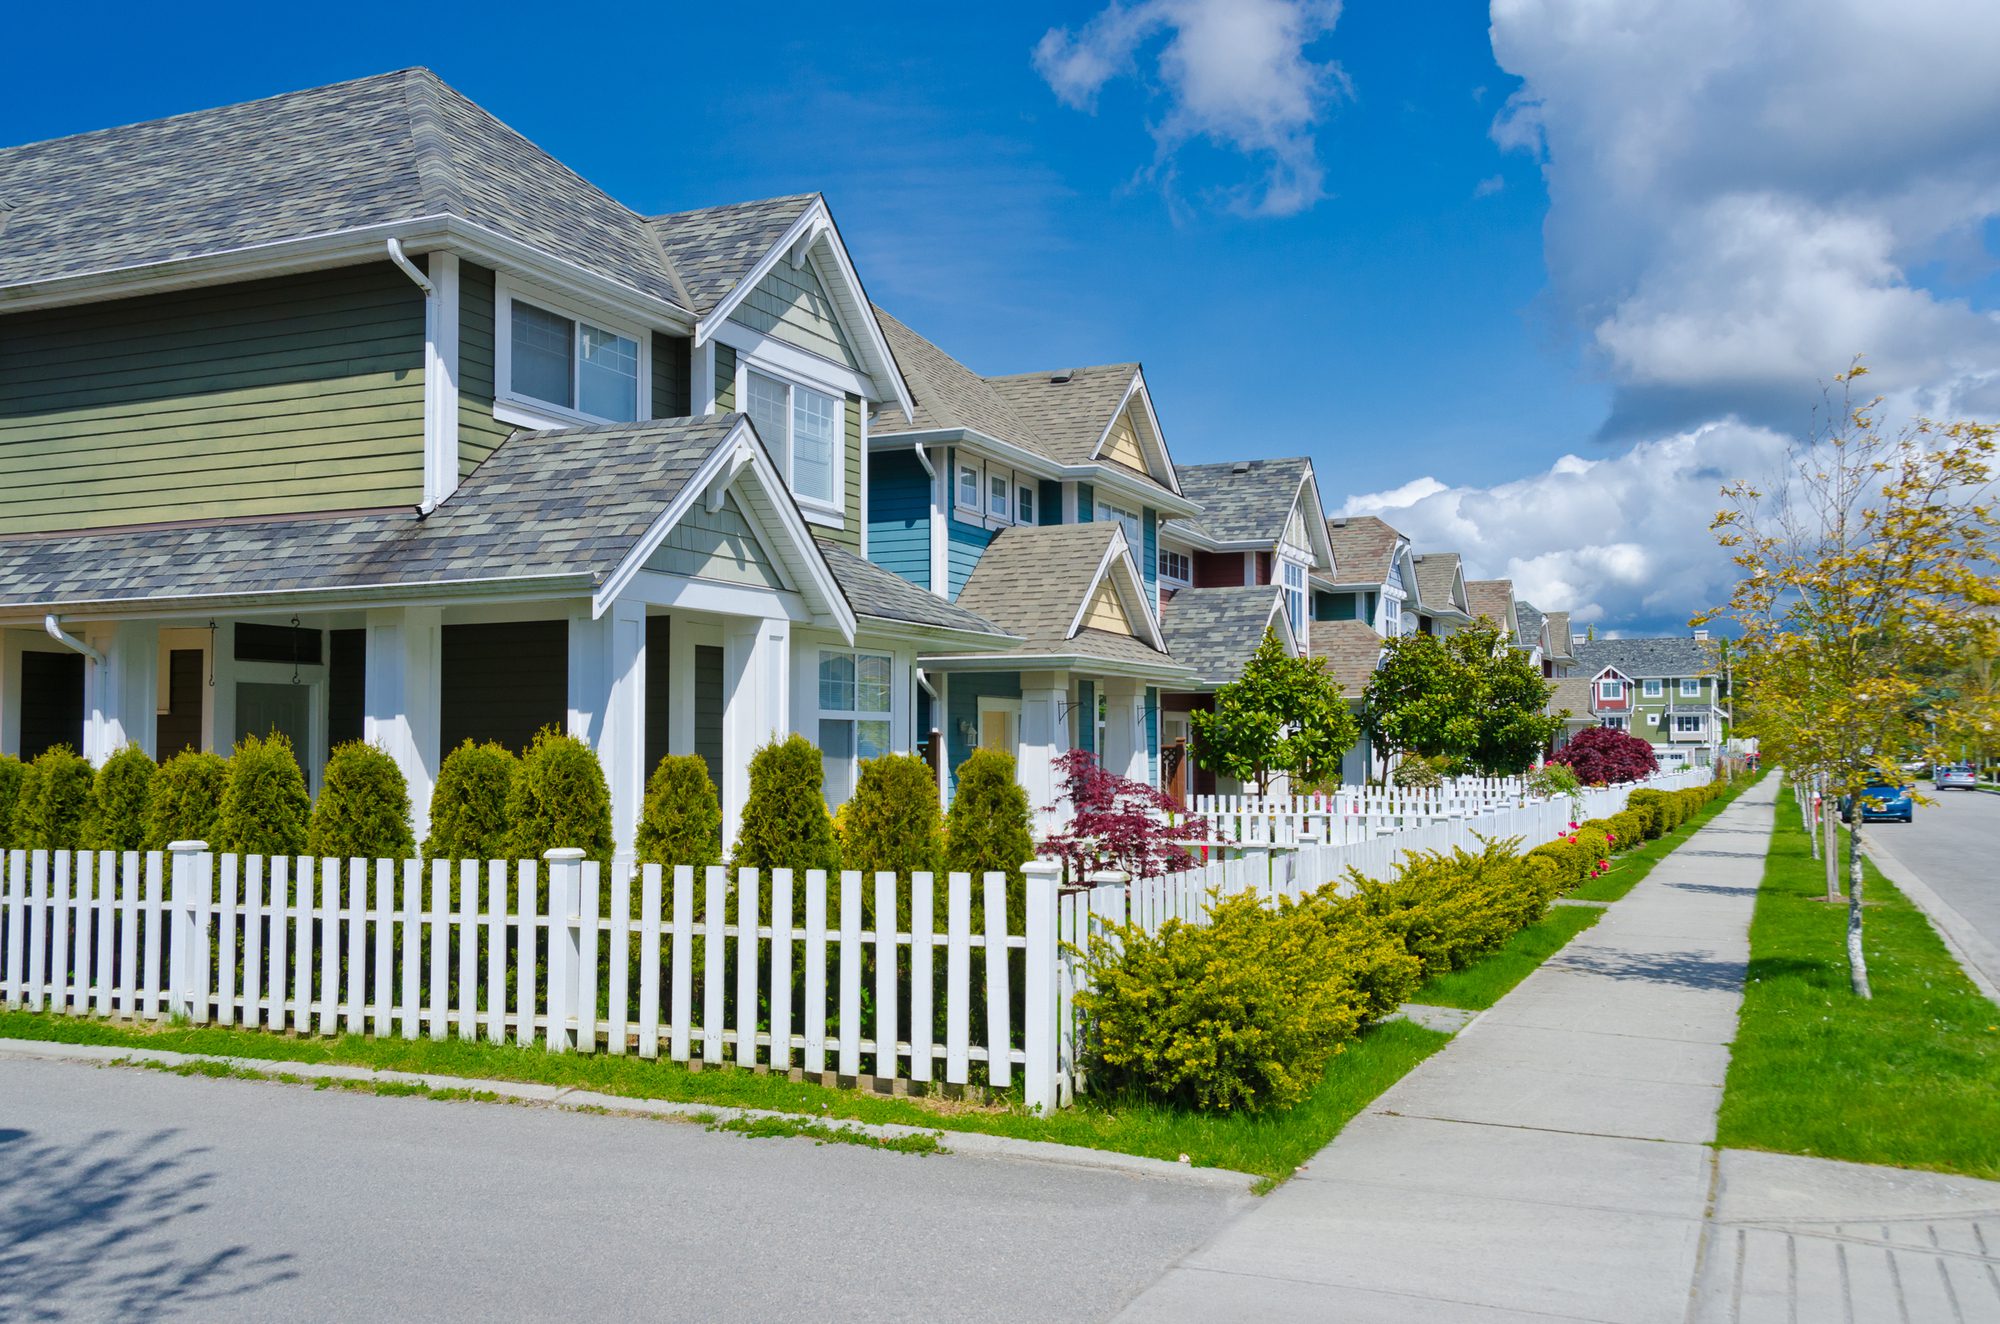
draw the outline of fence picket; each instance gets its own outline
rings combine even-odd
[[[737,870],[738,897],[736,987],[736,1061],[739,1066],[752,1067],[757,1063],[756,1034],[758,1015],[757,979],[760,967],[757,936],[760,871],[753,867]]]
[[[517,1010],[516,1043],[530,1047],[536,1040],[536,1017],[539,991],[537,973],[541,926],[539,914],[539,861],[528,859],[516,862],[519,901],[516,925],[516,1004]]]
[[[964,872],[951,872],[948,878],[947,918],[946,1027],[946,1080],[948,1084],[963,1085],[969,1082],[969,1030],[968,1003],[970,980],[970,875]]]
[[[910,1079],[919,1082],[930,1082],[933,1072],[934,1030],[933,982],[934,974],[933,916],[934,896],[934,874],[927,872],[912,874],[911,893],[911,1007],[909,1033],[910,1053]]]
[[[54,854],[51,898],[52,912],[51,958],[50,977],[52,1010],[66,1014],[69,1010],[68,999],[69,977],[72,963],[70,906],[72,857],[68,850],[57,850]]]
[[[1004,873],[988,871],[984,876],[988,1073],[990,1084],[1003,1089],[1011,1083],[1011,1005],[1009,981],[1009,955],[1006,898],[1007,879]]]
[[[401,871],[401,907],[400,934],[402,941],[400,1031],[405,1040],[415,1040],[420,1035],[420,976],[422,969],[422,932],[421,917],[422,867],[418,859],[403,860]]]
[[[877,1078],[892,1080],[898,1076],[898,910],[895,873],[878,871],[874,876],[876,983],[873,1069]]]
[[[692,913],[693,869],[686,865],[675,865],[673,873],[673,909],[670,976],[671,984],[671,1018],[669,1038],[669,1055],[673,1060],[685,1062],[691,1058],[692,944]]]
[[[114,967],[113,957],[115,936],[114,904],[115,900],[117,854],[110,851],[100,851],[96,857],[97,873],[94,965],[92,971],[93,1010],[101,1016],[110,1014]]]
[[[704,995],[702,1024],[703,1064],[712,1067],[720,1062],[723,1054],[724,1014],[725,933],[727,889],[726,873],[721,866],[711,865],[706,868],[703,927],[704,941]]]
[[[8,1005],[19,1005],[24,1001],[27,910],[27,878],[26,855],[23,850],[16,849],[6,852],[4,874],[6,918],[6,968],[0,986]]]
[[[287,975],[289,968],[286,961],[287,929],[290,896],[288,860],[282,856],[269,857],[269,913],[268,974],[266,985],[270,1006],[266,1024],[274,1030],[283,1030],[287,1025]],[[149,905],[159,861],[149,860]],[[148,963],[150,969],[155,953],[149,946]]]
[[[373,952],[371,967],[373,1007],[371,1021],[373,1032],[378,1038],[388,1038],[394,1008],[392,986],[395,945],[394,863],[386,858],[378,858],[374,863],[373,885],[370,891],[370,920],[373,938]]]
[[[251,1028],[259,1028],[265,1023],[261,1004],[264,912],[264,857],[253,855],[245,858],[243,865],[243,938],[242,1023]]]
[[[795,934],[793,927],[793,870],[780,868],[771,871],[771,921],[770,1050],[768,1060],[772,1071],[783,1072],[790,1071],[792,1048],[792,977]]]
[[[596,1052],[599,1008],[597,976],[600,928],[599,921],[603,898],[601,870],[598,860],[583,860],[581,867],[582,886],[581,893],[579,966],[576,974],[577,988],[574,994],[577,1020],[577,1051],[588,1054]]]
[[[120,902],[118,1011],[125,1016],[130,1017],[136,1014],[141,985],[138,942],[142,900],[142,854],[137,851],[126,851],[121,858],[122,874]]]
[[[457,965],[458,1035],[464,1039],[477,1038],[478,983],[477,952],[478,945],[477,900],[479,890],[479,877],[477,861],[462,860],[459,869],[459,902],[456,938],[458,959]]]
[[[861,914],[862,892],[861,873],[844,869],[840,874],[838,949],[839,983],[837,1056],[837,1070],[842,1077],[851,1079],[859,1076],[861,1000],[860,968],[861,964]]]
[[[349,1034],[361,1034],[365,1028],[365,1001],[368,989],[367,954],[368,861],[350,857],[347,866],[347,905],[346,925],[347,969],[344,976],[345,1026]]]
[[[49,934],[49,917],[47,911],[50,894],[50,863],[47,851],[38,849],[31,853],[30,874],[29,957],[24,993],[30,1009],[41,1012],[45,1005],[45,975]]]
[[[318,943],[320,974],[317,1009],[319,1031],[323,1036],[337,1033],[341,994],[341,954],[343,950],[340,904],[343,880],[339,862],[336,858],[323,857],[316,859],[317,879],[315,915],[319,918]]]
[[[648,863],[643,866],[641,877],[640,923],[640,982],[638,1016],[638,1051],[640,1056],[648,1059],[657,1058],[659,1049],[661,930],[662,871],[659,863]]]
[[[805,925],[804,1038],[804,1071],[812,1075],[823,1075],[825,1068],[826,967],[826,871],[814,869],[807,872]]]
[[[449,861],[434,859],[431,871],[431,905],[429,913],[429,1029],[432,1040],[442,1040],[447,1035],[447,1010],[448,942]]]
[[[607,1010],[607,1030],[608,1052],[620,1055],[626,1054],[630,1014],[629,980],[632,932],[631,915],[631,870],[621,864],[615,864],[612,880],[609,941],[608,946],[609,998]]]
[[[508,945],[507,901],[508,881],[505,861],[489,860],[487,866],[488,914],[487,918],[486,1027],[488,1041],[497,1044],[505,1041],[506,997],[506,976]]]

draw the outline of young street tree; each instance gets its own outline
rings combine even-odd
[[[1900,760],[1941,757],[1937,718],[1920,701],[1927,681],[1974,651],[1992,653],[2000,590],[1990,572],[1997,534],[1992,487],[1996,429],[1980,423],[1919,421],[1894,432],[1884,429],[1877,399],[1855,407],[1850,396],[1864,369],[1858,365],[1836,379],[1844,391],[1839,412],[1798,446],[1770,492],[1739,482],[1723,490],[1730,504],[1713,522],[1719,539],[1744,573],[1727,603],[1695,620],[1731,619],[1741,627],[1734,668],[1765,756],[1822,776],[1828,800],[1850,802],[1847,948],[1853,992],[1871,996],[1862,937],[1865,792],[1871,783],[1901,784]]]
[[[1387,640],[1385,660],[1369,683],[1363,717],[1373,740],[1383,752],[1384,768],[1393,753],[1410,753],[1475,766],[1489,773],[1510,774],[1526,771],[1561,727],[1561,719],[1545,712],[1550,688],[1521,652],[1501,646],[1498,630],[1484,623],[1444,639],[1421,633]]]
[[[1289,656],[1275,631],[1268,631],[1240,678],[1216,690],[1213,711],[1192,713],[1192,758],[1204,770],[1231,777],[1265,794],[1273,777],[1286,774],[1296,788],[1313,785],[1338,775],[1341,758],[1359,737],[1359,726],[1338,684],[1328,675],[1325,659]]]

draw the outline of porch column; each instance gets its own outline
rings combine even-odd
[[[1059,775],[1053,763],[1069,749],[1068,724],[1065,710],[1069,700],[1069,675],[1063,672],[1028,672],[1021,675],[1022,712],[1019,739],[1018,781],[1026,791],[1037,833],[1052,830],[1058,820],[1068,818],[1061,808],[1051,813],[1044,808],[1056,800]]]
[[[1106,706],[1102,765],[1114,774],[1143,782],[1148,780],[1148,765],[1144,723],[1143,692],[1138,682],[1130,679],[1112,678],[1101,682]]]
[[[789,706],[790,628],[789,619],[735,619],[724,630],[723,783],[720,787],[725,851],[736,839],[749,789],[748,763],[759,747],[790,732]]]
[[[413,831],[420,844],[428,832],[431,799],[440,760],[441,610],[433,607],[373,609],[366,614],[363,739],[388,753],[403,773],[411,803]]]
[[[619,600],[601,617],[593,619],[587,610],[571,616],[569,624],[568,733],[589,743],[597,754],[610,790],[615,851],[623,858],[633,852],[648,771],[644,764],[646,636],[645,604]]]
[[[85,632],[85,641],[98,651],[103,661],[85,661],[85,718],[83,755],[94,765],[101,766],[111,755],[129,744],[138,744],[150,757],[156,750],[157,677],[159,638],[157,625],[150,622],[118,622],[94,626]]]

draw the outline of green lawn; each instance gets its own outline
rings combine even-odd
[[[1320,1149],[1371,1100],[1448,1041],[1449,1036],[1400,1021],[1372,1027],[1335,1056],[1322,1083],[1302,1103],[1284,1112],[1261,1117],[1183,1112],[1143,1102],[1093,1099],[1040,1119],[1012,1106],[884,1097],[790,1081],[782,1076],[725,1068],[693,1072],[676,1063],[625,1056],[565,1054],[449,1039],[440,1042],[346,1035],[322,1039],[217,1027],[146,1025],[16,1011],[0,1011],[0,1037],[127,1046],[271,1061],[274,1074],[288,1061],[343,1063],[385,1070],[575,1086],[609,1094],[792,1112],[810,1116],[991,1133],[1174,1160],[1186,1153],[1195,1166],[1227,1168],[1281,1181]]]
[[[2000,1178],[2000,1011],[1975,990],[1923,915],[1868,863],[1864,933],[1874,998],[1864,1002],[1850,994],[1844,943],[1846,907],[1824,903],[1824,865],[1813,859],[1794,799],[1779,794],[1777,828],[1753,919],[1749,976],[1719,1120],[1719,1144]]]
[[[1610,870],[1569,894],[1574,898],[1609,902],[1621,899],[1656,866],[1658,862],[1721,812],[1745,790],[1766,774],[1762,771],[1756,777],[1737,781],[1725,793],[1701,808],[1693,817],[1672,831],[1636,849],[1613,855]]]
[[[1415,1003],[1475,1010],[1488,1009],[1578,933],[1592,926],[1603,916],[1603,910],[1593,906],[1555,906],[1545,919],[1518,932],[1502,947],[1469,967],[1434,977],[1411,995]]]

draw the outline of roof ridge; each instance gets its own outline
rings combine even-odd
[[[988,405],[1023,435],[1033,439],[1045,454],[1049,449],[1048,443],[992,385],[992,380],[977,372],[872,300],[870,304],[878,323],[884,319],[956,370],[985,392]],[[962,419],[954,418],[955,426],[981,432]],[[907,381],[911,375],[909,367],[898,362],[898,367]],[[1018,445],[1014,438],[996,437],[995,440]],[[930,406],[935,410],[944,402],[935,400]],[[893,342],[889,347],[892,360],[896,357]]]
[[[402,88],[411,148],[417,172],[418,183],[427,211],[442,211],[452,214],[464,214],[464,193],[434,93],[440,80],[427,68],[413,67],[402,72]]]
[[[686,208],[678,211],[648,215],[642,218],[650,224],[669,221],[695,215],[770,205],[783,202],[807,202],[822,195],[816,190],[794,194],[775,195],[767,198],[746,199],[733,202],[693,208]]]

